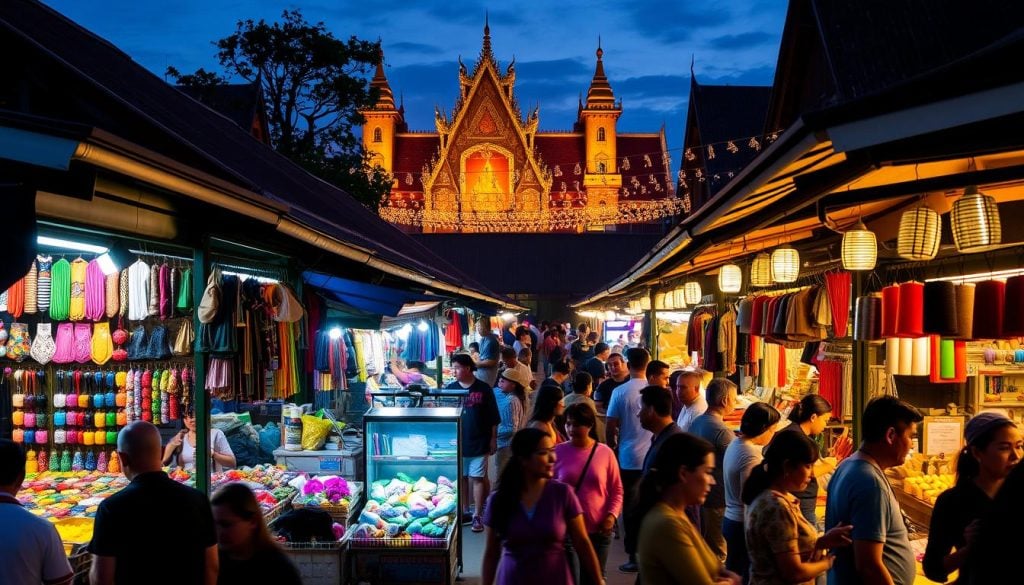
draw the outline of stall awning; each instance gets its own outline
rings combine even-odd
[[[363,312],[390,317],[397,317],[406,305],[424,302],[439,302],[445,299],[434,295],[429,295],[355,281],[336,276],[310,271],[305,271],[302,278],[306,284],[316,289],[326,297]]]

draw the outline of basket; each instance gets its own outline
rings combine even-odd
[[[68,555],[68,560],[71,566],[73,576],[72,583],[76,584],[86,584],[90,581],[88,575],[92,565],[92,554],[87,550],[87,545],[82,544],[80,545],[74,545]]]
[[[285,543],[281,545],[284,552],[294,563],[299,571],[303,585],[339,585],[344,582],[344,561],[345,539],[335,542]]]
[[[454,529],[454,525],[449,524],[446,534],[443,538],[435,538],[418,535],[414,538],[400,538],[386,537],[380,538],[352,537],[348,539],[351,548],[373,549],[382,548],[404,548],[427,549],[447,549],[450,540]]]
[[[351,492],[349,499],[350,504],[344,504],[310,505],[301,503],[297,501],[300,494],[296,494],[291,501],[292,508],[297,509],[309,508],[328,512],[334,521],[344,526],[347,524],[350,509],[357,506],[361,498],[363,486],[362,482],[348,482]]]
[[[265,521],[268,525],[286,511],[291,508],[291,502],[294,497],[293,495],[292,498],[287,498],[281,501],[270,510],[264,514]]]

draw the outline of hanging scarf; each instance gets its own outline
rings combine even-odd
[[[171,268],[166,264],[160,265],[158,276],[158,305],[159,315],[161,319],[169,319],[172,315],[171,284]]]
[[[88,263],[80,258],[78,258],[70,264],[70,296],[68,318],[73,321],[79,321],[85,318],[85,288]]]
[[[159,315],[160,297],[160,266],[155,264],[150,267],[149,281],[148,316],[155,316]]]
[[[51,294],[51,273],[53,261],[51,256],[38,255],[36,259],[38,265],[37,282],[37,307],[39,312],[45,312],[49,311]]]
[[[105,310],[105,314],[108,319],[115,317],[118,313],[120,297],[119,285],[120,283],[120,275],[116,272],[105,276],[105,297],[106,303]]]
[[[30,269],[24,280],[25,280],[24,313],[29,314],[36,314],[38,311],[38,302],[37,298],[38,292],[38,272],[37,263],[33,261]]]
[[[129,269],[125,268],[120,272],[119,279],[118,293],[119,303],[119,309],[118,314],[122,319],[127,316],[129,308]]]
[[[50,318],[55,321],[63,321],[68,319],[70,306],[71,284],[71,265],[67,260],[62,258],[52,264],[51,275],[51,292],[48,302]]]
[[[24,311],[25,291],[24,277],[14,283],[8,290],[8,312],[16,319],[20,318]]]
[[[181,272],[177,267],[171,267],[170,272],[170,286],[168,303],[170,307],[169,312],[170,317],[176,316],[176,304],[179,292]]]
[[[87,320],[97,321],[103,318],[106,308],[105,287],[105,277],[99,265],[99,261],[94,259],[88,263],[86,269],[84,293],[85,305],[85,316]]]
[[[181,272],[176,305],[177,309],[184,311],[189,310],[192,306],[192,269],[186,268]]]

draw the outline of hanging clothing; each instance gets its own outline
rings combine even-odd
[[[129,267],[128,272],[129,283],[128,281],[129,300],[128,319],[133,321],[145,319],[148,315],[150,291],[150,266],[140,259]]]

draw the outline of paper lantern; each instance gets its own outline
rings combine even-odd
[[[742,286],[742,272],[740,267],[734,264],[728,264],[721,267],[719,272],[718,279],[719,288],[722,293],[738,293]]]
[[[648,294],[640,299],[640,309],[643,311],[650,311],[652,308],[651,299]]]
[[[772,284],[771,272],[772,264],[769,254],[762,252],[755,257],[751,265],[750,274],[750,282],[751,286],[760,287],[766,287]]]
[[[859,222],[855,228],[844,233],[842,240],[842,264],[844,269],[854,271],[874,270],[877,260],[877,242],[875,234],[864,226],[863,222]]]
[[[928,261],[934,259],[938,253],[941,233],[941,218],[937,212],[927,207],[920,207],[903,213],[901,217],[898,235],[897,249],[899,256],[905,259],[915,261]]]
[[[702,292],[700,284],[695,281],[691,281],[684,284],[683,288],[685,301],[687,305],[695,305],[701,302],[702,296]]]
[[[795,282],[799,275],[800,263],[799,254],[797,250],[788,245],[776,249],[771,255],[771,277],[774,282],[781,283],[788,283]]]
[[[978,191],[977,186],[970,186],[965,189],[964,195],[953,204],[951,215],[951,226],[956,247],[962,253],[975,252],[983,250],[1001,243],[1001,226],[998,205],[995,199]]]
[[[671,293],[655,293],[655,301],[654,305],[656,310],[667,310],[666,302],[667,296]]]
[[[672,304],[674,309],[682,309],[686,308],[688,304],[692,304],[687,297],[684,288],[677,288],[672,291]]]

